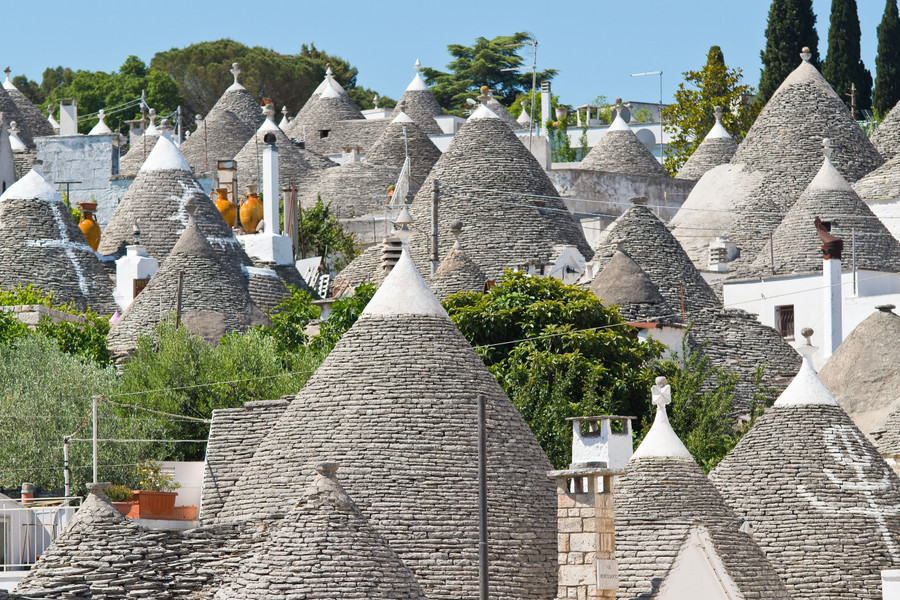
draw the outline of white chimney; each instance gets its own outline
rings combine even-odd
[[[128,308],[138,293],[143,290],[151,278],[157,271],[159,267],[158,261],[148,255],[145,247],[139,244],[139,234],[138,223],[134,224],[134,244],[126,246],[126,255],[116,260],[116,287],[114,291],[114,296],[117,303],[123,311]]]
[[[622,470],[630,459],[633,452],[633,435],[631,425],[632,417],[597,416],[589,417],[569,418],[573,426],[573,439],[571,468],[577,468],[603,466],[613,470]],[[619,424],[620,432],[612,431],[612,422]]]
[[[77,101],[74,99],[60,99],[60,135],[78,135],[78,130]]]
[[[824,226],[818,230],[823,242],[823,286],[824,290],[823,333],[824,340],[822,354],[825,359],[831,356],[840,344],[842,340],[842,305],[841,282],[841,256],[843,245],[843,241],[824,230]],[[820,223],[817,218],[817,225]]]
[[[539,125],[539,129],[542,134],[546,135],[545,128],[547,122],[551,120],[551,105],[552,101],[551,96],[551,85],[550,81],[543,81],[541,84],[541,121]]]
[[[276,235],[280,233],[278,228],[280,220],[278,184],[279,176],[279,152],[275,142],[275,135],[270,133],[265,135],[262,157],[263,197],[264,211],[264,234]]]

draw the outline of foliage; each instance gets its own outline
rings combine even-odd
[[[295,352],[301,350],[309,340],[305,330],[310,321],[319,316],[319,310],[312,304],[313,298],[304,290],[288,284],[289,296],[280,301],[273,312],[269,315],[271,326],[261,328],[263,332],[270,336],[275,340],[279,353]]]
[[[878,49],[875,61],[876,71],[873,98],[873,109],[879,117],[885,116],[900,100],[900,15],[898,11],[897,0],[887,0],[883,18],[877,29],[878,43]]]
[[[812,0],[773,0],[768,15],[767,27],[765,32],[766,42],[765,48],[761,52],[762,67],[757,101],[760,106],[764,105],[784,80],[800,63],[800,52],[804,46],[809,47],[812,55],[810,61],[815,67],[819,68],[818,35],[815,28],[816,18],[812,8]]]
[[[674,102],[663,110],[665,129],[673,135],[667,149],[664,165],[670,174],[675,174],[703,140],[715,122],[713,108],[720,105],[724,110],[722,124],[739,142],[751,127],[760,109],[760,105],[751,103],[747,100],[753,93],[753,88],[742,83],[742,70],[727,68],[721,49],[717,46],[711,46],[706,63],[701,71],[688,71],[684,73],[685,81],[679,84],[674,96]]]
[[[162,472],[162,464],[157,461],[148,460],[140,462],[136,465],[136,470],[139,477],[139,489],[143,491],[167,492],[171,492],[181,487],[179,483],[175,481],[171,475]]]
[[[613,308],[604,307],[594,294],[552,278],[530,277],[521,273],[508,271],[487,294],[459,293],[448,297],[444,303],[452,320],[477,351],[527,422],[555,466],[562,467],[570,463],[571,427],[564,419],[570,417],[612,414],[645,416],[648,409],[647,397],[653,379],[652,364],[661,354],[662,346],[656,341],[641,342]]]
[[[518,53],[530,43],[530,36],[522,31],[511,35],[499,36],[489,39],[479,36],[471,47],[460,44],[448,44],[448,52],[454,58],[447,66],[447,72],[427,67],[422,69],[422,73],[433,94],[443,108],[461,114],[466,107],[466,100],[485,85],[492,89],[496,98],[502,103],[509,106],[519,94],[532,90],[532,74],[528,68],[516,70],[523,66],[524,58]],[[537,72],[537,82],[550,80],[558,73],[554,68]]]
[[[63,439],[67,436],[83,439],[91,437],[90,417],[92,396],[109,392],[115,386],[115,369],[110,366],[100,366],[79,356],[63,353],[51,339],[28,331],[14,343],[0,343],[0,467],[0,486],[9,490],[28,480],[44,490],[61,491],[63,480]],[[133,466],[141,456],[152,456],[153,449],[143,444],[106,443],[100,446],[99,462],[101,479],[128,483],[133,477]],[[123,418],[113,406],[101,402],[99,409],[100,437],[151,439],[156,433],[154,420],[136,420]],[[82,441],[70,441],[70,456],[73,490],[77,490],[91,478],[91,443]]]
[[[41,94],[46,88],[46,93],[39,105],[55,107],[61,98],[76,98],[81,116],[140,99],[142,90],[146,90],[148,106],[155,108],[159,115],[166,115],[175,110],[184,100],[178,89],[175,81],[164,72],[154,68],[148,68],[137,56],[129,56],[116,73],[110,73],[81,70],[73,71],[65,69],[61,75],[57,70],[46,69],[43,76],[50,79],[40,85]],[[135,105],[122,112],[107,115],[107,123],[111,129],[116,129],[122,121],[140,117],[140,107]],[[79,132],[86,133],[97,123],[97,119],[89,119],[79,123]]]
[[[334,271],[339,271],[359,254],[360,248],[354,235],[345,231],[335,215],[330,211],[331,201],[325,203],[319,195],[314,206],[302,210],[301,218],[299,224],[300,256],[324,256],[326,261],[331,260],[330,269]]]
[[[377,291],[375,285],[371,283],[363,283],[356,288],[353,295],[339,299],[331,306],[331,312],[326,320],[321,324],[319,334],[310,343],[310,350],[327,354],[339,340],[346,331],[350,329],[362,313],[365,307]]]
[[[566,120],[556,122],[549,120],[545,125],[545,129],[551,148],[553,162],[572,162],[576,160],[576,149],[572,148],[568,132]]]
[[[851,85],[855,84],[855,107],[857,112],[852,116],[856,119],[860,118],[859,111],[870,110],[872,103],[872,77],[860,57],[860,41],[861,35],[856,0],[833,0],[828,38],[828,54],[822,66],[822,74],[848,106],[851,106]]]
[[[153,335],[139,337],[134,357],[124,365],[114,400],[154,410],[201,419],[209,419],[214,409],[239,407],[248,401],[275,398],[299,391],[318,363],[311,368],[301,357],[281,356],[274,338],[256,329],[243,334],[232,333],[224,336],[217,346],[210,346],[183,328],[177,328],[165,321],[155,329]],[[193,421],[166,419],[162,423],[160,437],[168,439],[206,440],[209,424]],[[203,460],[202,444],[160,444],[162,454],[169,460]],[[128,416],[140,416],[146,413],[133,409],[122,409]]]
[[[753,408],[750,422],[737,423],[730,416],[733,410],[736,388],[740,377],[722,368],[713,366],[702,348],[691,351],[684,336],[680,353],[674,353],[672,361],[667,361],[660,366],[660,373],[667,376],[672,389],[672,405],[668,407],[669,419],[673,428],[699,465],[708,473],[737,443],[761,412],[762,402]],[[647,415],[643,428],[646,432],[652,422],[652,415]],[[762,372],[760,367],[755,380],[756,387],[759,391]]]
[[[113,502],[127,502],[133,495],[133,491],[130,487],[114,484],[108,487],[106,491],[106,496]]]

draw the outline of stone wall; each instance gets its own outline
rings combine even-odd
[[[697,182],[666,177],[651,177],[587,171],[577,168],[579,163],[555,163],[552,170],[546,172],[569,209],[580,224],[589,243],[594,247],[601,231],[631,206],[630,200],[635,197],[648,197],[648,206],[666,223],[676,213]]]

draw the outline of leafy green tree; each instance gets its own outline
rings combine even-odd
[[[356,287],[353,295],[339,299],[331,306],[331,312],[326,320],[320,326],[319,334],[311,340],[309,346],[312,351],[326,355],[340,339],[345,332],[350,329],[361,315],[363,310],[377,291],[373,283],[364,283]]]
[[[552,278],[530,277],[518,272],[508,272],[487,294],[461,293],[450,296],[444,303],[453,321],[477,351],[527,422],[555,466],[562,467],[571,461],[571,425],[564,420],[570,417],[610,414],[646,416],[650,405],[648,394],[654,378],[653,366],[663,347],[656,341],[640,342],[614,308],[605,308],[594,294]]]
[[[662,111],[666,129],[671,135],[663,165],[674,176],[694,151],[715,123],[714,106],[723,107],[722,124],[736,140],[740,141],[752,125],[761,108],[760,104],[750,103],[747,99],[753,95],[753,88],[742,83],[742,72],[740,68],[733,69],[726,66],[720,46],[712,46],[708,52],[707,61],[702,70],[683,72],[685,79],[678,87],[674,95],[674,102]]]
[[[485,85],[494,90],[494,94],[500,102],[508,105],[512,103],[520,93],[530,92],[532,84],[532,73],[527,70],[514,70],[523,66],[524,59],[519,53],[531,38],[527,33],[519,32],[512,35],[500,36],[490,39],[479,37],[472,46],[457,44],[448,44],[448,51],[453,59],[447,66],[448,72],[426,67],[422,69],[422,74],[431,87],[432,93],[444,109],[461,113],[466,107],[466,99]],[[537,71],[537,82],[551,80],[558,72],[554,69]]]
[[[760,105],[764,105],[784,80],[801,63],[800,54],[802,47],[809,47],[812,55],[810,62],[819,68],[818,35],[815,28],[816,18],[812,8],[812,0],[773,0],[769,10],[767,26],[765,33],[766,41],[765,49],[761,51],[762,67],[757,101]]]
[[[299,351],[308,343],[308,337],[305,331],[310,321],[318,317],[320,312],[312,303],[314,299],[305,290],[289,285],[290,295],[281,301],[269,316],[272,325],[263,327],[262,331],[273,337],[281,354]]]
[[[833,0],[828,38],[828,53],[822,67],[822,74],[848,106],[851,106],[851,86],[855,86],[855,118],[860,118],[859,111],[870,109],[872,104],[872,77],[861,59],[860,48],[861,33],[856,0]]]
[[[873,97],[873,108],[876,114],[883,118],[900,100],[900,16],[896,0],[887,0],[882,20],[877,29],[878,41],[878,49],[875,61],[876,69],[876,76]]]
[[[354,235],[345,231],[335,215],[331,213],[330,208],[331,202],[324,202],[319,195],[315,205],[309,208],[303,208],[299,225],[299,236],[301,256],[322,256],[331,261],[330,269],[334,271],[339,271],[359,254],[360,250],[359,246]]]

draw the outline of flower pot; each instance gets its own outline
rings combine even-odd
[[[134,493],[137,500],[138,510],[137,518],[148,519],[173,519],[175,515],[175,503],[177,492],[162,492],[139,490]]]
[[[130,502],[113,502],[113,504],[119,511],[122,515],[127,517],[132,509],[133,506],[136,506]]]

